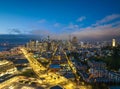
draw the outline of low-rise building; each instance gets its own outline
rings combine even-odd
[[[14,66],[13,62],[5,60],[1,60],[3,61],[0,61],[0,76],[3,76],[5,74],[14,74],[17,70],[18,69]]]
[[[109,79],[110,79],[114,82],[120,83],[120,73],[111,71],[110,70],[108,75]]]
[[[91,60],[88,60],[87,62],[89,67],[95,68],[99,69],[97,68],[104,69],[106,68],[106,64],[103,62],[99,61],[99,62]]]
[[[50,71],[56,72],[60,70],[60,68],[61,68],[59,64],[51,64],[49,68],[50,68]]]

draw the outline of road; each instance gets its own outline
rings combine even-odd
[[[32,53],[28,53],[26,49],[27,48],[22,48],[24,47],[20,48],[20,49],[25,56],[29,62],[31,67],[32,67],[34,72],[37,74],[39,78],[43,78],[44,79],[43,82],[51,85],[52,86],[59,85],[63,87],[65,89],[89,89],[85,86],[81,86],[75,85],[77,84],[64,77],[58,74],[52,73],[54,72],[50,72],[46,69],[48,68],[46,68],[34,58]]]
[[[24,79],[26,77],[21,76],[17,76],[12,78],[8,80],[7,80],[4,82],[0,83],[0,89],[6,89],[4,87],[11,85],[13,82],[16,82],[20,79]]]
[[[33,56],[33,54],[26,52],[28,51],[24,48],[21,48],[21,50],[25,56],[28,60],[35,73],[41,78],[44,78],[47,83],[49,82],[50,85],[54,85],[58,84],[62,86],[66,89],[77,89],[76,86],[77,85],[66,78],[64,78],[64,77],[54,73],[50,72],[47,71],[47,67],[46,69],[43,65],[42,67],[42,63],[41,65]],[[45,74],[44,72],[45,70]]]
[[[80,78],[81,77],[77,75],[77,70],[73,63],[72,62],[68,57],[65,51],[63,49],[63,52],[65,55],[69,65],[72,70],[73,74],[74,74],[77,81],[79,82]]]

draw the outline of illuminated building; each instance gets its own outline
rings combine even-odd
[[[72,50],[72,45],[70,41],[66,41],[64,46],[63,47],[63,48],[67,48],[68,50]]]
[[[80,46],[83,47],[84,47],[84,42],[80,42]]]
[[[15,74],[13,73],[17,72],[17,68],[14,66],[13,62],[5,60],[1,60],[3,61],[0,61],[0,76],[4,75],[5,74]]]
[[[55,48],[55,43],[53,42],[51,42],[51,50],[54,50]]]
[[[48,36],[47,46],[47,50],[50,51],[51,49],[51,47],[50,36]]]
[[[112,39],[112,47],[115,47],[116,45],[116,40],[114,39]]]
[[[35,47],[37,50],[39,43],[39,42],[40,41],[36,40]]]
[[[72,44],[75,46],[79,45],[78,44],[78,40],[76,36],[75,35],[72,39]]]
[[[30,47],[33,51],[35,47],[35,43],[37,43],[33,40],[31,40],[30,43]]]
[[[75,35],[72,39],[72,43],[77,43],[78,41],[76,36]]]

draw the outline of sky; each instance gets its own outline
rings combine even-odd
[[[64,39],[68,39],[70,34],[72,36],[76,36],[80,39],[98,39],[96,40],[106,39],[119,38],[120,36],[120,0],[0,0],[0,34],[30,34],[48,36],[49,34],[51,38]]]

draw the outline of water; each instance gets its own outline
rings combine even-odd
[[[0,51],[6,51],[14,47],[18,47],[17,46],[26,44],[28,42],[33,39],[36,40],[40,39],[40,38],[35,36],[29,35],[0,35]],[[27,59],[19,59],[15,61],[13,60],[15,59],[8,59],[15,62],[13,63],[16,64],[21,64],[28,63]],[[24,66],[17,66],[17,69],[20,70],[24,68]]]
[[[28,42],[32,39],[40,39],[40,37],[31,35],[0,35],[0,51],[3,51],[11,49],[13,47],[15,47],[19,45],[23,45],[27,42]]]

